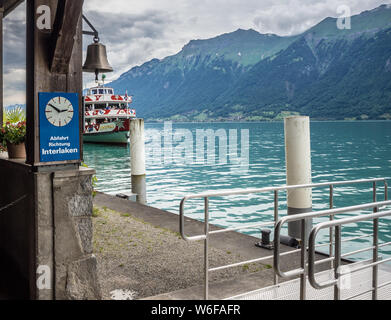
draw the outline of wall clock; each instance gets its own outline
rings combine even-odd
[[[46,105],[45,109],[45,113],[46,117],[50,124],[57,127],[63,127],[69,124],[72,120],[74,116],[74,109],[72,103],[66,98],[62,96],[58,96],[51,99]]]

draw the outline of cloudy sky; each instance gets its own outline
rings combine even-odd
[[[100,33],[101,42],[107,46],[109,60],[116,72],[107,74],[109,80],[116,79],[124,72],[153,58],[161,58],[178,53],[191,39],[206,39],[225,33],[234,31],[239,28],[256,30],[262,33],[274,33],[280,35],[290,35],[302,32],[329,16],[334,17],[340,16],[338,9],[341,5],[349,6],[352,15],[371,9],[385,3],[391,3],[391,0],[233,0],[85,0],[84,13]],[[25,5],[23,4],[4,20],[4,64],[4,93],[5,105],[25,102]],[[91,85],[94,75],[84,74],[85,86]],[[85,49],[93,39],[86,35],[83,40]]]

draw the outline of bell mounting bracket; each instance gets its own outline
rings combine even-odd
[[[99,34],[98,32],[92,24],[86,17],[83,13],[82,17],[83,19],[91,29],[93,31],[84,31],[83,29],[82,33],[85,35],[90,35],[94,36],[94,42],[97,43],[101,40],[99,38]]]

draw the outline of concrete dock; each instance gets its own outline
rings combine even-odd
[[[184,300],[188,299],[195,300],[203,298],[203,242],[186,242],[179,236],[179,215],[101,193],[98,193],[94,199],[94,249],[98,262],[98,276],[102,289],[104,299],[110,299],[115,291],[121,290],[131,292],[134,299]],[[261,263],[255,263],[217,272],[210,273],[210,299],[222,299],[272,285],[273,279],[272,260]],[[272,251],[256,247],[257,238],[235,232],[229,232],[212,236],[210,242],[210,267],[214,267],[248,260],[271,255]],[[186,228],[188,235],[203,234],[203,223],[190,218],[186,218]],[[299,254],[295,254],[282,258],[283,269],[288,270],[299,266]],[[293,250],[284,245],[282,251]],[[212,231],[219,227],[211,226]]]

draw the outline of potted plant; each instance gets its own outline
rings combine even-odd
[[[21,121],[17,123],[13,123],[7,122],[0,130],[0,139],[7,147],[9,159],[19,159],[26,158],[25,142],[26,136],[26,121]]]

